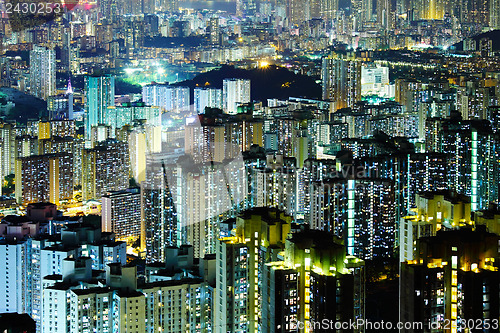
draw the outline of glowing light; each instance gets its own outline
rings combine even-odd
[[[188,125],[192,124],[196,122],[196,118],[195,116],[191,116],[193,117],[186,118],[186,125]]]
[[[261,61],[259,65],[261,69],[262,68],[266,68],[269,67],[270,64],[266,61]]]
[[[135,69],[131,68],[125,68],[124,70],[127,75],[130,75],[134,73],[135,71]]]

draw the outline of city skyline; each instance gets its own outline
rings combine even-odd
[[[500,322],[500,0],[437,1],[433,0],[295,0],[255,1],[101,0],[28,4],[5,1],[0,4],[0,260],[0,331],[47,333],[141,333],[148,332],[195,333],[430,332],[499,332]]]

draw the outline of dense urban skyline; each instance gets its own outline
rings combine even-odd
[[[34,2],[5,0],[0,3],[0,250],[0,332],[64,333],[185,332],[205,333],[262,332],[499,332],[500,308],[500,0],[308,0],[238,1],[119,0]]]

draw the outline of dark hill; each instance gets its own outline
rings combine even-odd
[[[249,70],[239,69],[232,66],[224,65],[218,69],[197,75],[194,79],[177,83],[174,85],[183,86],[189,86],[192,94],[195,87],[200,87],[207,86],[222,89],[224,78],[239,78],[251,80],[251,95],[253,100],[258,100],[266,103],[268,98],[275,98],[286,99],[291,96],[296,97],[303,97],[316,99],[321,98],[321,86],[315,82],[315,78],[294,73],[282,67],[274,66],[270,66],[266,68],[258,68]]]
[[[7,114],[3,114],[2,117],[9,121],[15,121],[21,123],[26,123],[30,119],[37,119],[40,117],[46,116],[47,103],[46,102],[31,95],[24,93],[12,88],[2,87],[0,90],[0,95],[2,96],[2,100],[15,102],[15,107]]]
[[[471,37],[471,38],[477,42],[478,42],[483,38],[488,38],[492,40],[492,43],[493,51],[500,51],[500,30],[493,30],[488,32],[484,33]],[[455,50],[459,51],[463,51],[463,41],[460,41],[462,42],[457,43],[452,46]]]

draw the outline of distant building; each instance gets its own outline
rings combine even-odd
[[[189,110],[190,104],[190,91],[189,87],[173,86],[166,84],[150,84],[152,85],[147,85],[142,88],[142,93],[143,101],[146,105],[159,107],[163,110],[176,112]]]
[[[362,84],[361,69],[361,62],[355,58],[355,54],[348,54],[346,55],[333,53],[333,54],[327,57],[323,58],[322,67],[322,92],[323,99],[334,101],[336,110],[348,107],[353,108],[355,103],[361,100],[361,88]]]
[[[489,17],[489,27],[494,30],[496,29],[500,29],[500,1],[498,0],[490,0]]]
[[[89,148],[89,144],[91,137],[91,128],[96,125],[105,124],[105,119],[107,112],[107,108],[115,105],[115,79],[111,76],[87,76],[85,79],[85,117],[84,121],[85,125],[85,131],[86,147]]]
[[[231,79],[223,79],[223,109],[225,113],[232,114],[236,114],[238,105],[252,102],[251,101],[251,95],[250,80],[244,79],[237,79],[233,78]]]
[[[114,138],[116,129],[119,129],[126,125],[132,125],[135,120],[145,120],[149,124],[155,126],[161,126],[161,113],[159,107],[155,106],[148,106],[144,103],[125,103],[120,106],[112,106],[108,107],[103,124],[111,126],[111,134]]]
[[[16,133],[14,124],[2,122],[0,124],[0,140],[3,144],[0,146],[1,154],[0,158],[1,166],[1,175],[2,179],[6,176],[15,173],[15,159],[16,155],[15,148]]]
[[[222,109],[222,90],[213,88],[194,88],[194,109],[196,113],[201,114],[205,112],[206,107]]]
[[[219,19],[218,17],[213,17],[209,19],[210,38],[210,42],[213,44],[219,44],[220,40],[220,36]]]
[[[30,51],[30,90],[31,94],[39,98],[46,100],[56,92],[56,54],[55,50],[47,49],[47,48],[34,45],[33,50]]]
[[[166,247],[173,246],[181,245],[180,234],[180,226],[178,222],[177,214],[173,196],[175,195],[173,180],[176,179],[176,161],[179,155],[170,155],[157,153],[147,156],[145,175],[145,180],[141,185],[141,217],[144,228],[145,236],[141,241],[141,248],[146,249],[146,261],[150,263],[166,261]]]

